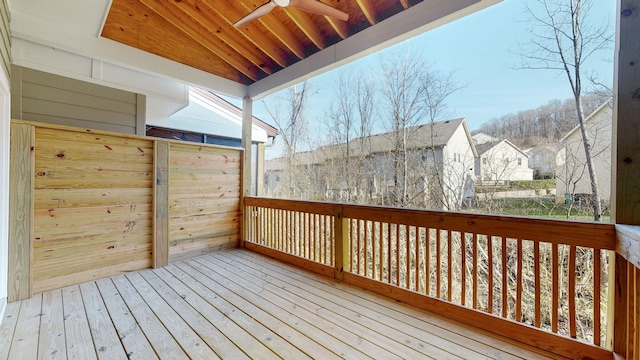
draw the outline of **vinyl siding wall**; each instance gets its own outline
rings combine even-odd
[[[145,97],[138,94],[89,83],[48,73],[16,66],[12,66],[12,117],[16,119],[110,131],[129,134],[144,134],[145,118]]]
[[[10,24],[10,17],[7,0],[0,0],[0,67],[5,74],[10,74],[10,53],[11,47]]]

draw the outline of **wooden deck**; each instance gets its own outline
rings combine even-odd
[[[177,262],[160,269],[138,271],[42,293],[22,302],[10,303],[0,328],[0,359],[72,358],[81,359],[147,359],[151,358],[174,359],[241,359],[245,358],[266,359],[328,359],[337,358],[360,359],[421,359],[543,359],[547,357],[534,349],[524,347],[408,306],[308,272],[245,250],[228,250]]]

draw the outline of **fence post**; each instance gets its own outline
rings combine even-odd
[[[158,140],[154,140],[154,178],[153,189],[154,195],[153,199],[154,213],[153,238],[153,268],[159,268],[169,265],[169,168],[170,146],[169,141]]]
[[[335,253],[335,265],[334,277],[337,279],[342,280],[344,271],[350,271],[350,245],[348,229],[348,219],[343,218],[343,207],[337,206],[333,208],[334,220],[334,229],[335,245],[334,249]]]

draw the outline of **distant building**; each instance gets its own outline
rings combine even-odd
[[[453,210],[460,207],[463,199],[474,197],[473,160],[477,154],[465,119],[461,118],[406,128],[406,136],[407,182],[399,181],[405,169],[397,165],[403,154],[397,150],[399,132],[391,132],[353,139],[350,143],[325,146],[313,151],[296,154],[292,161],[294,169],[287,169],[290,159],[280,158],[267,161],[265,178],[266,182],[265,188],[268,195],[281,196],[289,190],[284,188],[283,182],[289,173],[303,170],[316,188],[316,194],[306,194],[310,198],[322,198],[333,201],[366,202],[385,204],[401,202],[405,205]]]
[[[525,151],[529,156],[529,168],[533,169],[534,173],[534,178],[539,179],[548,179],[555,178],[556,174],[561,166],[564,166],[566,159],[566,154],[564,145],[558,142],[550,143],[540,145]]]
[[[556,176],[556,193],[560,201],[569,198],[580,199],[587,199],[592,193],[591,182],[586,163],[586,159],[580,126],[576,126],[563,137],[560,141],[566,149],[566,163],[560,167]],[[598,181],[600,198],[604,201],[609,201],[611,196],[611,167],[612,151],[611,147],[612,141],[612,106],[611,101],[607,101],[585,119],[586,132],[591,144],[591,150],[596,174]]]
[[[473,137],[478,155],[475,161],[475,175],[479,184],[507,184],[511,181],[520,180],[533,180],[533,170],[528,167],[528,155],[513,144],[507,140],[500,140],[489,136],[481,132]]]

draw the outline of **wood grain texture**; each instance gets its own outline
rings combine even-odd
[[[175,260],[231,247],[237,247],[240,239],[241,207],[240,205],[241,151],[232,149],[219,148],[208,146],[197,146],[175,143],[171,143],[169,150],[168,177],[169,188],[168,205],[169,262]]]
[[[35,220],[33,214],[34,161],[35,132],[33,126],[24,124],[11,124],[10,155],[10,181],[9,204],[10,211],[9,216],[9,277],[8,281],[9,285],[8,299],[10,302],[28,298],[32,293],[32,276],[31,272],[32,260],[32,241],[34,233],[33,225]]]
[[[34,195],[35,200],[34,231],[34,289],[44,291],[138,268],[131,265],[147,267],[151,260],[153,212],[153,141],[144,138],[120,136],[106,133],[90,133],[77,129],[36,127],[36,137]]]
[[[9,353],[20,359],[30,355],[34,358],[108,358],[111,353],[117,358],[166,359],[209,358],[254,359],[369,359],[373,358],[396,359],[558,359],[557,355],[534,348],[419,309],[246,250],[230,250],[176,262],[160,269],[147,269],[90,282],[38,295],[27,301],[10,303],[6,316],[0,324],[0,359],[6,359]],[[32,338],[14,337],[18,323],[20,334],[40,334]],[[65,352],[52,352],[66,344]],[[33,347],[22,352],[24,342]]]
[[[615,167],[613,183],[615,187],[615,197],[614,206],[616,223],[636,225],[640,224],[640,192],[636,184],[640,174],[640,67],[637,62],[640,55],[640,44],[637,40],[637,35],[640,31],[640,0],[620,0],[618,7],[618,22],[615,67],[613,126],[613,142],[616,147],[613,163]]]
[[[508,321],[515,321],[533,329],[541,329],[548,324],[557,335],[564,336],[559,328],[558,310],[560,303],[568,307],[568,332],[571,337],[577,337],[577,322],[580,317],[593,315],[576,310],[577,301],[585,302],[585,293],[591,293],[590,286],[578,282],[577,272],[583,264],[577,262],[576,249],[601,245],[609,251],[613,241],[610,237],[612,225],[574,222],[539,223],[535,220],[502,216],[481,216],[466,214],[449,214],[455,218],[437,222],[430,221],[442,215],[438,212],[364,206],[246,197],[245,211],[248,216],[246,231],[249,235],[245,247],[309,268],[318,261],[316,253],[330,252],[337,258],[333,278],[357,275],[408,291],[431,300],[447,300],[452,306],[469,307]],[[306,224],[306,218],[324,217],[334,224],[318,232],[316,223]],[[580,241],[564,235],[574,229],[584,232],[585,239]],[[467,281],[473,282],[473,302],[467,302]],[[529,232],[525,239],[519,239],[510,232],[514,227],[520,227],[515,233]],[[321,241],[311,241],[315,235],[328,240],[334,250]],[[498,227],[488,231],[489,225],[500,222],[510,231]],[[475,262],[471,268],[466,265],[469,251]],[[580,341],[598,343],[597,339],[581,336]],[[545,274],[550,270],[547,261],[554,264],[551,269],[553,281]],[[320,215],[332,206],[332,216]],[[313,265],[314,271],[323,272],[324,268]],[[336,237],[333,241],[327,230],[333,230]],[[600,254],[601,249],[591,248],[592,254]],[[393,222],[371,221],[377,219],[386,218]],[[551,232],[544,228],[549,224],[555,228]],[[473,247],[468,246],[466,238],[473,240]],[[560,262],[565,269],[558,274]],[[601,230],[589,233],[589,227]],[[558,254],[558,248],[563,248],[562,257]],[[423,252],[429,259],[421,260]],[[552,314],[548,315],[548,308],[554,309]],[[465,271],[465,276],[459,276],[460,271]],[[377,260],[379,248],[381,260]]]
[[[153,267],[156,268],[168,265],[169,261],[169,220],[168,216],[169,196],[169,148],[170,144],[166,141],[155,140],[154,143],[154,195],[153,199],[154,209],[154,226],[153,249]]]

